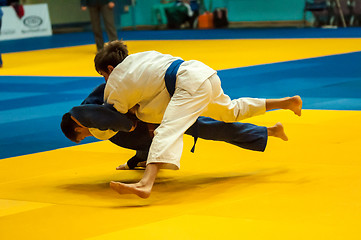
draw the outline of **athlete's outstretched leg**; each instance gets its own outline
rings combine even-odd
[[[220,80],[217,75],[212,75],[209,79],[212,86],[212,92],[213,96],[212,100],[208,106],[206,111],[202,113],[202,116],[210,117],[214,119],[226,122],[237,122],[242,120],[248,118],[263,114],[267,111],[277,109],[287,109],[293,111],[296,115],[300,116],[302,108],[302,101],[300,96],[287,97],[278,99],[269,99],[253,98],[245,97],[231,100],[231,98],[222,91]]]
[[[296,115],[301,116],[302,106],[302,100],[300,96],[297,95],[292,97],[287,97],[279,99],[267,99],[266,102],[266,111],[270,110],[279,109],[287,109],[293,111]]]

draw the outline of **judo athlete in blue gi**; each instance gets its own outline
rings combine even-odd
[[[63,131],[66,136],[74,141],[79,142],[85,137],[92,136],[105,140],[107,137],[100,136],[101,132],[110,131],[114,132],[113,136],[108,140],[121,147],[136,150],[136,155],[129,159],[127,163],[120,165],[116,170],[127,170],[145,166],[150,146],[152,142],[153,134],[153,130],[159,125],[145,123],[136,118],[133,113],[122,114],[115,110],[112,106],[103,104],[104,90],[106,84],[101,84],[82,102],[80,106],[73,107],[69,112],[64,115],[61,125]],[[197,138],[197,137],[208,140],[223,141],[250,150],[263,152],[267,144],[268,136],[278,137],[287,140],[287,138],[283,130],[283,126],[279,123],[271,127],[264,127],[246,123],[234,122],[236,123],[227,123],[206,117],[199,117],[196,122],[184,133]],[[74,128],[74,126],[80,128],[81,136],[76,137],[68,135],[74,132],[68,130]],[[136,126],[133,131],[128,132],[135,124]]]

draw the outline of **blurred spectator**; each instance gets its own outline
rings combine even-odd
[[[109,41],[113,41],[118,39],[117,32],[115,25],[113,7],[114,9],[115,3],[111,0],[81,0],[81,9],[84,11],[88,9],[89,11],[91,21],[92,29],[94,35],[96,46],[98,51],[103,48],[104,42],[101,25],[100,15],[102,15],[104,22],[105,28]]]
[[[167,17],[165,13],[165,9],[170,7],[174,6],[174,4],[175,0],[161,0],[160,4],[157,4],[153,5],[152,10],[152,21],[157,27],[162,25],[166,25],[167,23]]]
[[[332,20],[331,25],[347,27],[345,26],[349,25],[351,16],[351,9],[349,4],[349,0],[341,0],[335,1],[335,0],[332,2],[332,6],[333,14],[334,18]]]
[[[7,3],[7,1],[5,0],[0,0],[0,35],[1,33],[2,19],[3,13],[1,9],[1,6],[5,6]],[[1,51],[0,53],[0,67],[4,66],[3,65],[1,54]]]
[[[25,12],[24,14],[24,8],[22,4],[21,5],[20,0],[7,0],[7,5],[12,6],[15,11],[19,19],[20,19],[24,16]]]
[[[350,20],[350,26],[361,26],[361,0],[350,0],[351,15]]]
[[[157,26],[167,24],[167,27],[172,29],[185,28],[193,28],[193,24],[195,20],[199,14],[199,5],[198,0],[162,0],[160,4],[155,5],[153,8],[153,21]]]
[[[312,24],[314,27],[321,27],[326,25],[330,25],[330,23],[332,20],[332,11],[331,0],[306,0],[306,4],[305,6],[304,13],[305,15],[307,11],[311,12],[314,18],[314,20]]]

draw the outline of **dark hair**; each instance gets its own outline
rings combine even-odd
[[[108,65],[110,65],[114,67],[114,68],[125,59],[128,55],[128,51],[127,47],[122,41],[118,40],[107,43],[98,53],[97,53],[94,59],[95,67],[96,71],[98,72],[101,70],[108,73],[108,68],[107,70]]]
[[[67,138],[74,142],[76,142],[76,139],[78,134],[75,130],[75,128],[79,126],[71,117],[71,115],[68,111],[68,113],[64,114],[62,118],[61,125],[61,127],[62,131]]]

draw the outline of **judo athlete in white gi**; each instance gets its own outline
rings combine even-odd
[[[301,116],[302,101],[299,96],[276,99],[241,98],[232,100],[224,93],[221,87],[221,82],[215,71],[201,62],[193,60],[189,61],[184,61],[179,58],[153,51],[143,52],[129,55],[126,46],[120,41],[112,41],[95,56],[95,69],[106,79],[106,86],[104,92],[104,100],[107,104],[111,104],[119,112],[125,114],[130,110],[134,112],[137,118],[145,122],[161,124],[154,132],[154,136],[148,156],[146,169],[142,178],[138,183],[130,184],[125,184],[118,182],[111,182],[110,186],[119,193],[132,193],[144,198],[149,197],[158,172],[160,168],[179,169],[181,155],[183,147],[183,134],[196,120],[200,116],[210,117],[217,120],[227,122],[236,122],[257,115],[264,114],[267,110],[278,109],[288,109]]]

